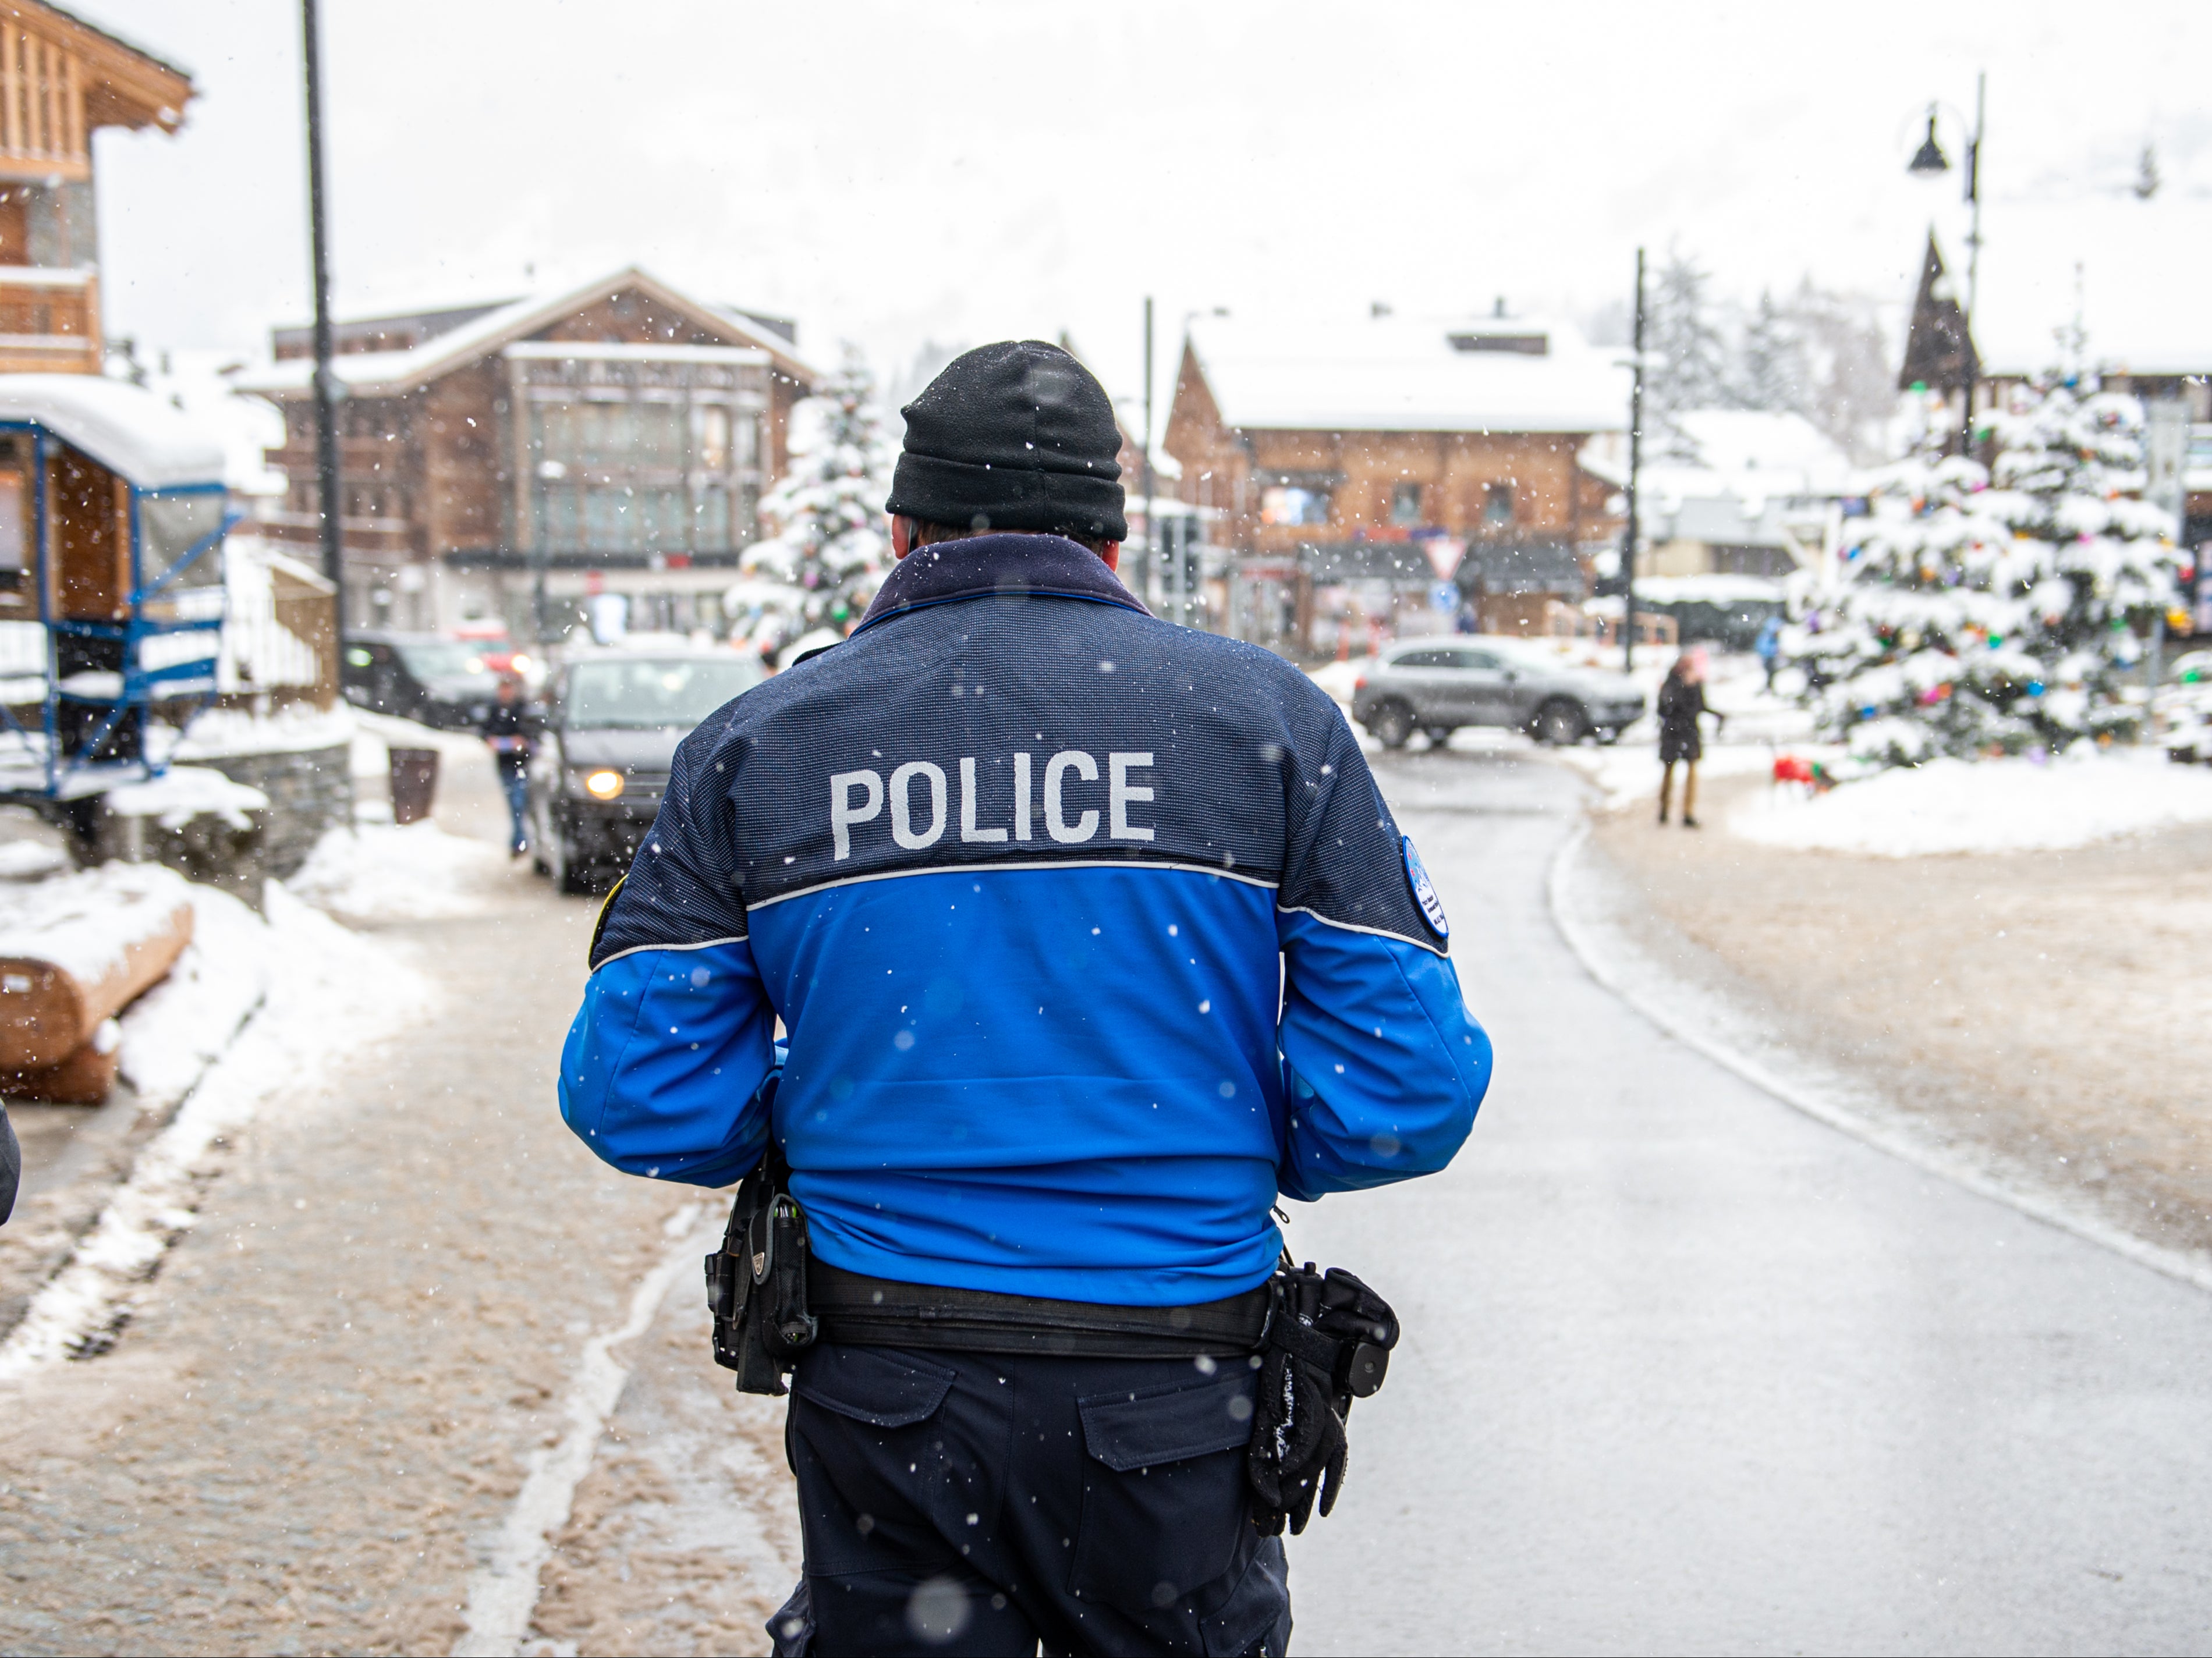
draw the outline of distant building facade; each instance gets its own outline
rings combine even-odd
[[[101,373],[103,365],[92,134],[103,126],[176,131],[195,89],[185,72],[42,0],[9,0],[0,7],[0,373]]]
[[[1845,452],[1802,415],[1756,410],[1712,410],[1684,411],[1670,421],[1680,453],[1654,458],[1647,451],[1639,478],[1638,513],[1642,544],[1635,570],[1638,579],[1707,576],[1781,578],[1801,569],[1817,569],[1854,489],[1854,471]],[[1583,454],[1586,469],[1622,488],[1627,475],[1626,443],[1601,440]]]
[[[1343,324],[1274,326],[1218,316],[1194,321],[1186,341],[1163,445],[1180,465],[1179,495],[1206,514],[1209,537],[1225,550],[1220,629],[1297,653],[1329,648],[1339,629],[1363,621],[1396,627],[1411,610],[1490,606],[1505,599],[1552,594],[1579,599],[1589,590],[1589,552],[1619,530],[1611,484],[1584,469],[1579,458],[1594,434],[1626,428],[1627,374],[1566,324],[1524,317],[1421,319],[1384,314]]]
[[[786,464],[789,411],[812,387],[815,374],[797,355],[789,322],[701,302],[633,268],[560,295],[338,324],[334,369],[347,393],[337,408],[347,625],[429,631],[498,619],[519,639],[567,632],[594,597],[624,595],[633,631],[715,628],[740,551],[759,536],[759,500]],[[237,383],[276,402],[286,416],[286,440],[268,457],[289,480],[281,507],[265,513],[264,533],[283,542],[313,544],[321,536],[309,329],[276,330],[272,366]]]

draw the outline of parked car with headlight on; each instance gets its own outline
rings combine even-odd
[[[530,836],[537,867],[566,892],[587,891],[625,870],[658,811],[678,744],[701,721],[765,677],[757,655],[724,647],[592,649],[571,657],[549,681],[539,714],[541,736],[529,775]]]
[[[1645,699],[1634,682],[1623,674],[1561,661],[1542,646],[1516,640],[1447,636],[1404,641],[1385,647],[1358,676],[1354,687],[1352,716],[1388,749],[1401,748],[1418,730],[1439,747],[1461,726],[1489,726],[1523,730],[1545,744],[1570,745],[1589,735],[1608,744],[1644,713]]]

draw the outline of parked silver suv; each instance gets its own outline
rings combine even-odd
[[[1486,726],[1522,729],[1547,744],[1570,745],[1591,734],[1608,744],[1644,713],[1645,700],[1633,681],[1619,673],[1560,663],[1546,647],[1487,635],[1407,640],[1385,647],[1354,683],[1353,718],[1389,750],[1402,747],[1418,729],[1439,746],[1460,726]]]

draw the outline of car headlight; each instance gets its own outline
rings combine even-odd
[[[625,778],[621,772],[605,768],[591,770],[583,776],[584,790],[595,799],[610,802],[620,797],[625,786]]]

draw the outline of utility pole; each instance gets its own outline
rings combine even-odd
[[[1153,423],[1154,339],[1154,301],[1148,295],[1144,301],[1143,348],[1144,351],[1144,426],[1140,465],[1140,478],[1145,506],[1145,565],[1149,583],[1150,573],[1158,568],[1158,537],[1153,511],[1154,477],[1152,454]],[[1167,598],[1166,579],[1163,571],[1161,598]]]
[[[1965,393],[1960,452],[1963,458],[1972,459],[1977,363],[1972,328],[1978,299],[1978,264],[1981,245],[1981,200],[1978,186],[1978,162],[1983,137],[1985,107],[1986,71],[1978,72],[1977,98],[1974,128],[1967,143],[1965,173],[1966,200],[1972,210],[1968,239],[1968,286],[1965,316],[1966,339]]]
[[[335,586],[334,617],[339,693],[343,695],[345,653],[346,596],[343,566],[339,452],[334,418],[333,343],[326,238],[317,0],[302,0],[302,18],[313,283],[313,405],[315,414],[321,550],[324,574]]]
[[[1633,331],[1633,349],[1628,476],[1626,494],[1626,511],[1621,556],[1624,608],[1623,629],[1624,671],[1632,673],[1634,666],[1635,610],[1635,562],[1640,537],[1638,494],[1644,382],[1644,356],[1645,333],[1645,251],[1639,247],[1637,255]]]

